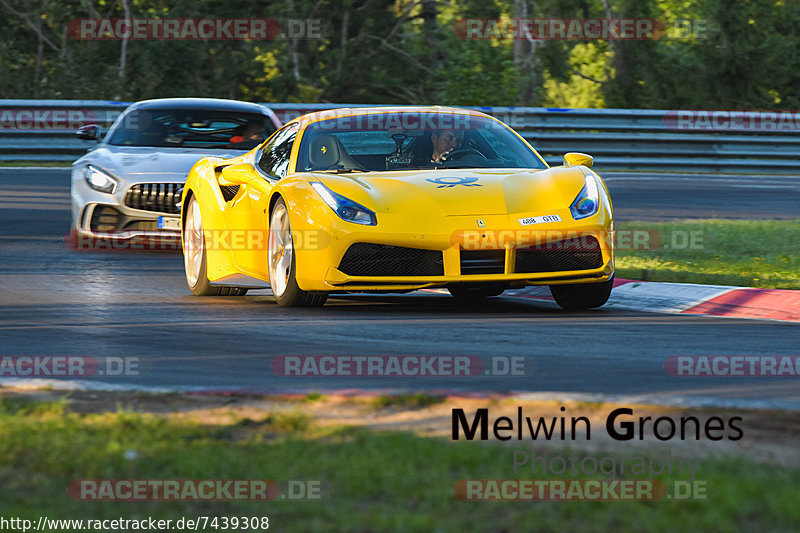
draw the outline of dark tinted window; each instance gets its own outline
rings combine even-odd
[[[214,111],[199,109],[137,109],[123,116],[113,129],[107,142],[112,145],[231,149],[248,150],[255,147],[271,134],[275,129],[269,117],[260,114],[225,111]]]
[[[266,144],[258,161],[259,166],[263,172],[272,177],[280,179],[286,176],[289,166],[292,147],[297,133],[297,124],[282,128]]]

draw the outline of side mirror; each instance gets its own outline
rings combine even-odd
[[[223,186],[232,186],[245,184],[252,180],[256,175],[255,169],[251,163],[239,163],[233,165],[227,166],[222,169],[221,174],[218,178],[218,183]]]
[[[78,138],[86,140],[93,140],[98,141],[100,138],[100,128],[98,124],[94,124],[82,126],[75,133]]]
[[[582,165],[588,167],[592,167],[593,163],[593,157],[583,153],[571,152],[564,155],[563,160],[565,166],[573,166]]]

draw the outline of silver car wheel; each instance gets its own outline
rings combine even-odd
[[[191,288],[197,285],[200,273],[204,251],[204,239],[201,215],[199,204],[193,196],[189,204],[184,229],[184,262],[187,282]]]
[[[270,283],[273,294],[280,297],[285,293],[290,279],[293,254],[293,244],[287,209],[282,203],[278,203],[273,212],[270,219],[268,246],[268,259]]]

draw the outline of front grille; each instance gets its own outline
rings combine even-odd
[[[133,185],[127,192],[125,198],[125,205],[134,209],[172,214],[179,214],[181,197],[183,189],[183,184],[179,183],[143,183]]]
[[[503,274],[505,270],[505,250],[461,250],[460,254],[461,270],[461,275],[498,274]]]
[[[578,238],[558,241],[517,250],[516,254],[515,273],[537,273],[595,269],[603,266],[602,252],[599,243],[594,236],[585,236]]]
[[[356,243],[349,247],[338,267],[340,271],[347,275],[354,276],[440,276],[444,275],[442,251],[437,251],[368,243]]]
[[[124,216],[114,207],[102,205],[97,205],[93,211],[90,223],[90,230],[98,232],[112,232],[117,230],[117,229],[124,219]]]

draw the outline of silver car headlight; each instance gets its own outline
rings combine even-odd
[[[83,171],[84,178],[89,186],[94,189],[101,192],[112,194],[116,191],[119,183],[117,179],[112,176],[108,173],[92,165],[87,165]]]

